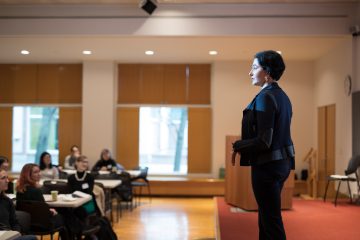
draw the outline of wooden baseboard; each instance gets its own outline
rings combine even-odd
[[[200,178],[173,177],[172,177],[149,177],[152,195],[165,196],[223,196],[225,187],[224,180],[222,179]],[[147,190],[143,189],[144,194],[147,194]]]

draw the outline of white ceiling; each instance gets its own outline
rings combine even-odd
[[[92,37],[32,37],[0,38],[0,62],[5,63],[53,63],[80,62],[86,60],[105,60],[123,62],[142,62],[146,63],[157,62],[205,62],[252,59],[254,53],[260,50],[273,49],[282,51],[284,57],[288,59],[299,60],[311,60],[316,59],[330,51],[337,44],[344,40],[344,37],[104,37],[94,36]],[[208,50],[216,50],[220,53],[216,56],[209,56]],[[145,50],[154,50],[156,55],[150,56],[144,54]],[[23,48],[31,51],[30,55],[21,55],[20,52]],[[82,50],[93,50],[93,55],[82,55]]]
[[[324,55],[342,41],[349,38],[345,36],[297,37],[284,37],[278,36],[254,37],[246,36],[218,37],[151,37],[139,36],[135,37],[94,35],[90,36],[34,36],[29,35],[25,36],[0,36],[0,63],[56,63],[79,62],[90,60],[104,60],[122,62],[170,63],[179,62],[208,62],[252,59],[254,53],[260,50],[271,49],[282,51],[283,55],[286,59],[299,60],[314,60]],[[136,3],[140,0],[22,0],[0,0],[0,5],[29,4],[81,4],[85,3],[100,4],[118,3],[123,4]],[[223,1],[205,0],[158,0],[158,4],[167,3],[220,3],[231,2],[235,3],[254,2],[294,2],[340,2],[335,0],[227,0]],[[145,56],[144,50],[155,50],[155,56]],[[208,50],[216,50],[220,53],[214,57],[208,54]],[[82,50],[93,50],[93,55],[82,55]],[[20,55],[22,49],[30,50],[30,55]],[[341,2],[347,1],[352,2],[359,0],[342,0]]]

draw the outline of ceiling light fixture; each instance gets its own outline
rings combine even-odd
[[[31,53],[27,50],[21,50],[21,54],[24,55],[28,55]]]
[[[209,55],[216,55],[219,53],[215,50],[210,50],[209,53]]]
[[[81,52],[85,55],[91,55],[92,53],[92,51],[90,50],[83,50],[83,52]]]
[[[154,0],[141,0],[140,4],[139,2],[139,7],[141,8],[150,15],[152,14],[157,7],[157,6],[154,2]],[[156,3],[156,0],[155,1]]]
[[[144,52],[146,53],[144,54],[149,55],[154,55],[154,51],[150,50],[148,50]]]

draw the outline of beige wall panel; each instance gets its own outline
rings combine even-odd
[[[189,124],[188,131],[188,173],[210,173],[211,171],[212,160],[211,155],[211,140],[212,132],[211,134],[212,124],[212,117],[210,108],[189,108],[188,113],[188,120]]]
[[[135,167],[139,166],[139,108],[118,108],[117,113],[117,149],[116,154],[117,152],[116,160],[127,169],[131,169]]]
[[[211,69],[211,65],[209,64],[192,64],[190,65],[189,66],[189,80],[188,99],[188,103],[195,104],[210,104],[210,95]]]
[[[82,101],[82,64],[60,64],[62,65],[58,65],[57,72],[58,70],[59,78],[59,102],[62,103],[81,103]]]
[[[164,103],[169,104],[186,104],[186,100],[187,96],[186,91],[187,91],[186,80],[186,65],[184,64],[168,64],[164,65]]]
[[[160,64],[145,64],[147,65],[142,65],[141,78],[140,93],[141,99],[141,103],[152,104],[159,104],[164,102],[164,97],[163,80],[164,66]]]
[[[37,98],[39,103],[57,103],[59,100],[59,82],[58,65],[56,64],[42,64],[38,65],[38,81]]]
[[[15,69],[15,65],[9,64],[0,64],[0,103],[13,103],[14,99],[14,83],[13,79],[14,71],[11,69]]]
[[[12,154],[12,113],[13,115],[12,107],[1,107],[0,110],[0,155],[5,156],[10,160],[10,168],[11,170]]]
[[[141,69],[141,65],[139,64],[119,64],[118,67],[118,103],[139,103],[140,99],[140,85]]]
[[[82,125],[81,127],[82,121],[82,111],[81,107],[61,107],[59,110],[59,125],[58,129],[59,145],[59,165],[63,166],[64,162],[64,158],[70,153],[70,147],[73,145],[78,145],[81,149],[81,133]]]

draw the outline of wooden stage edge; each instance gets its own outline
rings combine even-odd
[[[152,196],[224,196],[225,186],[224,179],[206,178],[198,178],[176,177],[149,177],[151,192]],[[146,187],[142,189],[145,196],[148,193]]]

